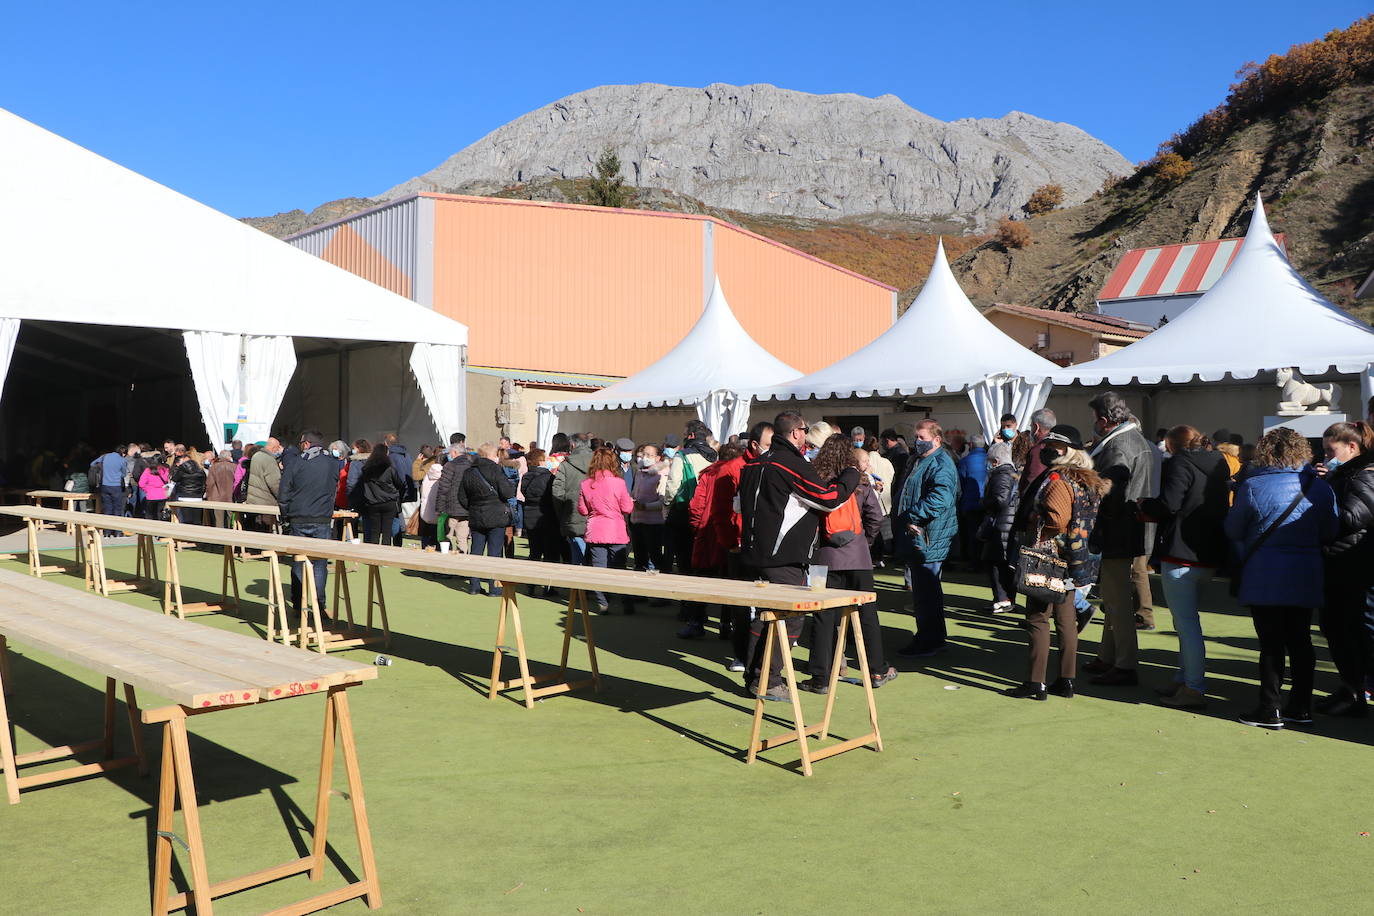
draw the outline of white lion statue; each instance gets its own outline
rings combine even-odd
[[[1295,412],[1328,413],[1338,409],[1341,397],[1341,387],[1335,383],[1313,384],[1306,382],[1295,368],[1284,368],[1276,370],[1276,385],[1282,390],[1281,399],[1277,409],[1282,412]]]

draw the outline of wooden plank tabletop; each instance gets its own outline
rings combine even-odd
[[[434,573],[467,576],[525,585],[541,585],[665,599],[701,601],[784,611],[812,611],[876,601],[876,593],[823,588],[769,584],[718,578],[663,574],[451,553],[447,554],[397,547],[242,531],[22,506],[2,506],[0,515],[96,526],[179,540],[255,550],[273,550],[288,557],[297,554]]]
[[[205,509],[220,511],[239,512],[251,514],[279,515],[279,507],[275,504],[262,505],[245,503],[201,500],[172,500],[167,502],[168,508]]]
[[[330,686],[376,679],[375,666],[286,646],[157,614],[53,582],[0,569],[0,633],[12,640],[54,654],[95,672],[167,698],[191,709],[278,699],[326,690]]]
[[[91,493],[79,493],[55,490],[41,490],[26,490],[26,495],[32,498],[55,499],[74,500],[91,498]]]

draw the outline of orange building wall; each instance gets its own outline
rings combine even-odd
[[[483,202],[435,197],[433,308],[469,326],[469,364],[625,376],[642,369],[664,355],[685,335],[701,311],[702,225],[698,220],[662,217],[627,217],[622,213],[591,208]]]
[[[727,300],[746,331],[769,352],[803,373],[814,372],[850,354],[873,340],[893,324],[892,290],[742,230],[718,223],[714,229],[715,268]]]

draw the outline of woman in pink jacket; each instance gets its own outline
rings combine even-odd
[[[594,567],[624,569],[626,565],[629,537],[625,516],[635,508],[621,472],[619,457],[614,449],[602,447],[595,452],[591,460],[586,478],[581,484],[577,508],[580,514],[588,517],[586,536],[588,563]],[[595,595],[599,613],[608,613],[609,605],[605,595],[598,591]],[[622,597],[625,614],[633,614],[635,609],[630,595]]]
[[[154,453],[149,457],[148,464],[142,471],[137,484],[143,495],[143,509],[145,518],[158,521],[162,520],[163,510],[168,497],[167,488],[170,474],[160,455]]]

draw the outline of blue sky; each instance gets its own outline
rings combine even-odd
[[[811,92],[891,93],[935,118],[997,117],[1013,109],[1078,125],[1138,161],[1151,155],[1158,143],[1220,101],[1238,66],[1346,25],[1369,11],[1367,2],[1137,3],[982,2],[902,3],[484,4],[392,2],[185,4],[51,2],[7,5],[0,42],[0,106],[232,215],[262,215],[351,195],[370,196],[426,170],[510,119],[561,97],[601,84],[651,82],[685,85],[768,83]]]

